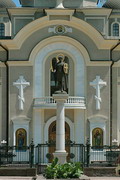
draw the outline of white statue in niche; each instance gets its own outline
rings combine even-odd
[[[96,90],[95,101],[96,99],[96,110],[100,110],[100,104],[102,101],[100,93],[100,89],[108,84],[101,79],[100,80],[100,76],[96,76],[96,79],[91,82],[90,83],[91,87],[92,85]]]
[[[24,91],[23,93],[24,88],[25,88],[31,84],[25,80],[23,76],[19,76],[19,79],[15,82],[13,82],[13,85],[17,87],[19,90],[18,101],[19,99],[19,110],[24,110],[24,102],[25,104]]]

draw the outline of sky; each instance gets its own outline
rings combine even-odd
[[[16,5],[17,6],[19,7],[20,5],[19,0],[13,0],[13,1]],[[98,7],[101,7],[102,3],[106,0],[98,0],[102,2],[99,2]]]
[[[20,6],[19,0],[11,0],[17,5],[15,6]]]

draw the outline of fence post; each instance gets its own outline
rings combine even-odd
[[[90,159],[90,146],[89,139],[88,139],[86,144],[87,152],[87,167],[89,167]]]
[[[30,168],[32,168],[34,163],[34,146],[33,139],[30,145]]]

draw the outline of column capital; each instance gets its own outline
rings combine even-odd
[[[53,97],[56,102],[58,102],[59,101],[64,103],[68,98],[70,96],[67,94],[53,94]]]

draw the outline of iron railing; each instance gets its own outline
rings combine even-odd
[[[97,167],[98,163],[100,165],[101,163],[103,167],[103,165],[106,166],[115,166],[119,163],[117,162],[120,161],[120,147],[118,146],[103,146],[97,147],[99,146],[95,147],[94,146],[90,147],[90,164],[92,165],[96,165]]]
[[[6,164],[18,166],[16,165],[26,165],[32,167],[35,165],[42,166],[47,165],[47,164],[52,162],[53,158],[53,153],[55,150],[55,143],[38,144],[37,146],[34,146],[33,142],[28,146],[24,146],[20,147],[16,146],[0,146],[0,164],[1,166]],[[120,165],[120,147],[116,146],[103,146],[97,147],[99,146],[94,147],[89,144],[84,145],[82,144],[78,144],[71,142],[70,143],[66,143],[66,151],[68,152],[67,161],[76,162],[81,162],[84,168],[86,166],[100,166],[102,163],[102,166],[115,166],[119,163]]]

